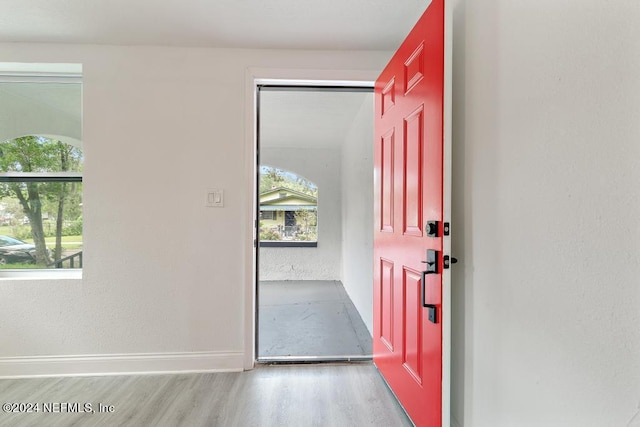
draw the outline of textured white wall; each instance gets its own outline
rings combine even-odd
[[[288,170],[312,181],[318,186],[318,246],[314,248],[310,247],[299,248],[287,247],[261,247],[259,261],[259,280],[340,280],[340,257],[342,252],[341,199],[341,190],[340,183],[341,170],[340,150],[334,149],[261,148],[261,163]]]
[[[373,226],[373,94],[369,94],[363,103],[351,127],[342,147],[342,283],[371,333],[373,330]]]
[[[453,413],[458,424],[466,427],[535,426],[637,426],[640,398],[640,189],[640,3],[634,0],[610,2],[595,0],[564,1],[458,0],[454,2],[454,190],[453,246],[461,261],[454,269],[454,318]]]
[[[85,263],[83,280],[57,281],[0,280],[0,376],[17,365],[2,357],[209,352],[213,362],[203,368],[216,369],[216,353],[232,359],[231,367],[243,367],[242,356],[254,343],[245,335],[246,287],[252,273],[245,260],[253,242],[250,213],[253,197],[249,190],[252,178],[245,143],[246,79],[247,67],[303,69],[380,70],[389,55],[384,52],[271,51],[13,44],[0,44],[0,60],[15,62],[50,62],[83,63],[84,76],[84,146],[86,158],[84,187]],[[225,189],[225,208],[204,207],[206,188]],[[101,367],[107,372],[112,366],[107,363]]]

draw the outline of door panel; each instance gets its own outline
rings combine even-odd
[[[405,95],[418,84],[424,75],[424,57],[423,53],[424,45],[422,42],[405,62],[404,75],[406,84],[405,91]]]
[[[434,0],[379,77],[375,84],[376,128],[374,170],[376,228],[374,240],[375,273],[374,282],[374,361],[416,426],[441,426],[449,414],[443,418],[443,319],[448,319],[448,313],[443,313],[442,295],[443,277],[443,181],[444,125],[443,119],[444,89],[444,0]],[[436,272],[424,275],[427,250],[436,250]],[[437,221],[439,230],[434,238],[425,233],[426,221]],[[429,320],[429,311],[436,311],[435,322]]]
[[[381,259],[380,262],[381,277],[380,294],[379,298],[380,302],[380,309],[379,316],[380,322],[379,337],[383,344],[387,347],[389,351],[393,352],[394,346],[394,303],[393,305],[394,286],[393,263],[387,260]]]
[[[403,310],[405,314],[403,321],[403,350],[402,359],[404,368],[408,371],[416,382],[421,385],[423,381],[422,362],[422,336],[423,332],[421,294],[421,273],[405,268],[404,273],[404,291]]]
[[[423,177],[422,168],[423,162],[422,154],[423,146],[423,107],[421,104],[420,107],[410,114],[404,121],[404,148],[403,152],[404,162],[404,189],[405,193],[403,198],[404,204],[403,208],[404,216],[404,231],[405,235],[422,236],[422,226],[423,220],[422,215],[423,197],[422,187]]]
[[[382,185],[381,192],[381,224],[380,231],[393,232],[393,220],[394,186],[394,162],[393,158],[394,150],[394,129],[392,129],[382,137],[381,142]]]

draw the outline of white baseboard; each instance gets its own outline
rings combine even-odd
[[[244,354],[240,352],[190,352],[188,353],[155,353],[133,354],[89,355],[17,357],[0,358],[0,379],[30,377],[115,375],[122,374],[148,374],[171,373],[204,372],[219,372],[242,371]]]

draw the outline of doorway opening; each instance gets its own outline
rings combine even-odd
[[[373,86],[303,86],[293,83],[257,85],[256,226],[256,327],[255,350],[258,362],[309,362],[370,360],[372,356],[373,210]]]

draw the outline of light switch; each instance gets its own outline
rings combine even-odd
[[[224,207],[224,191],[220,189],[208,189],[206,196],[206,207]]]

